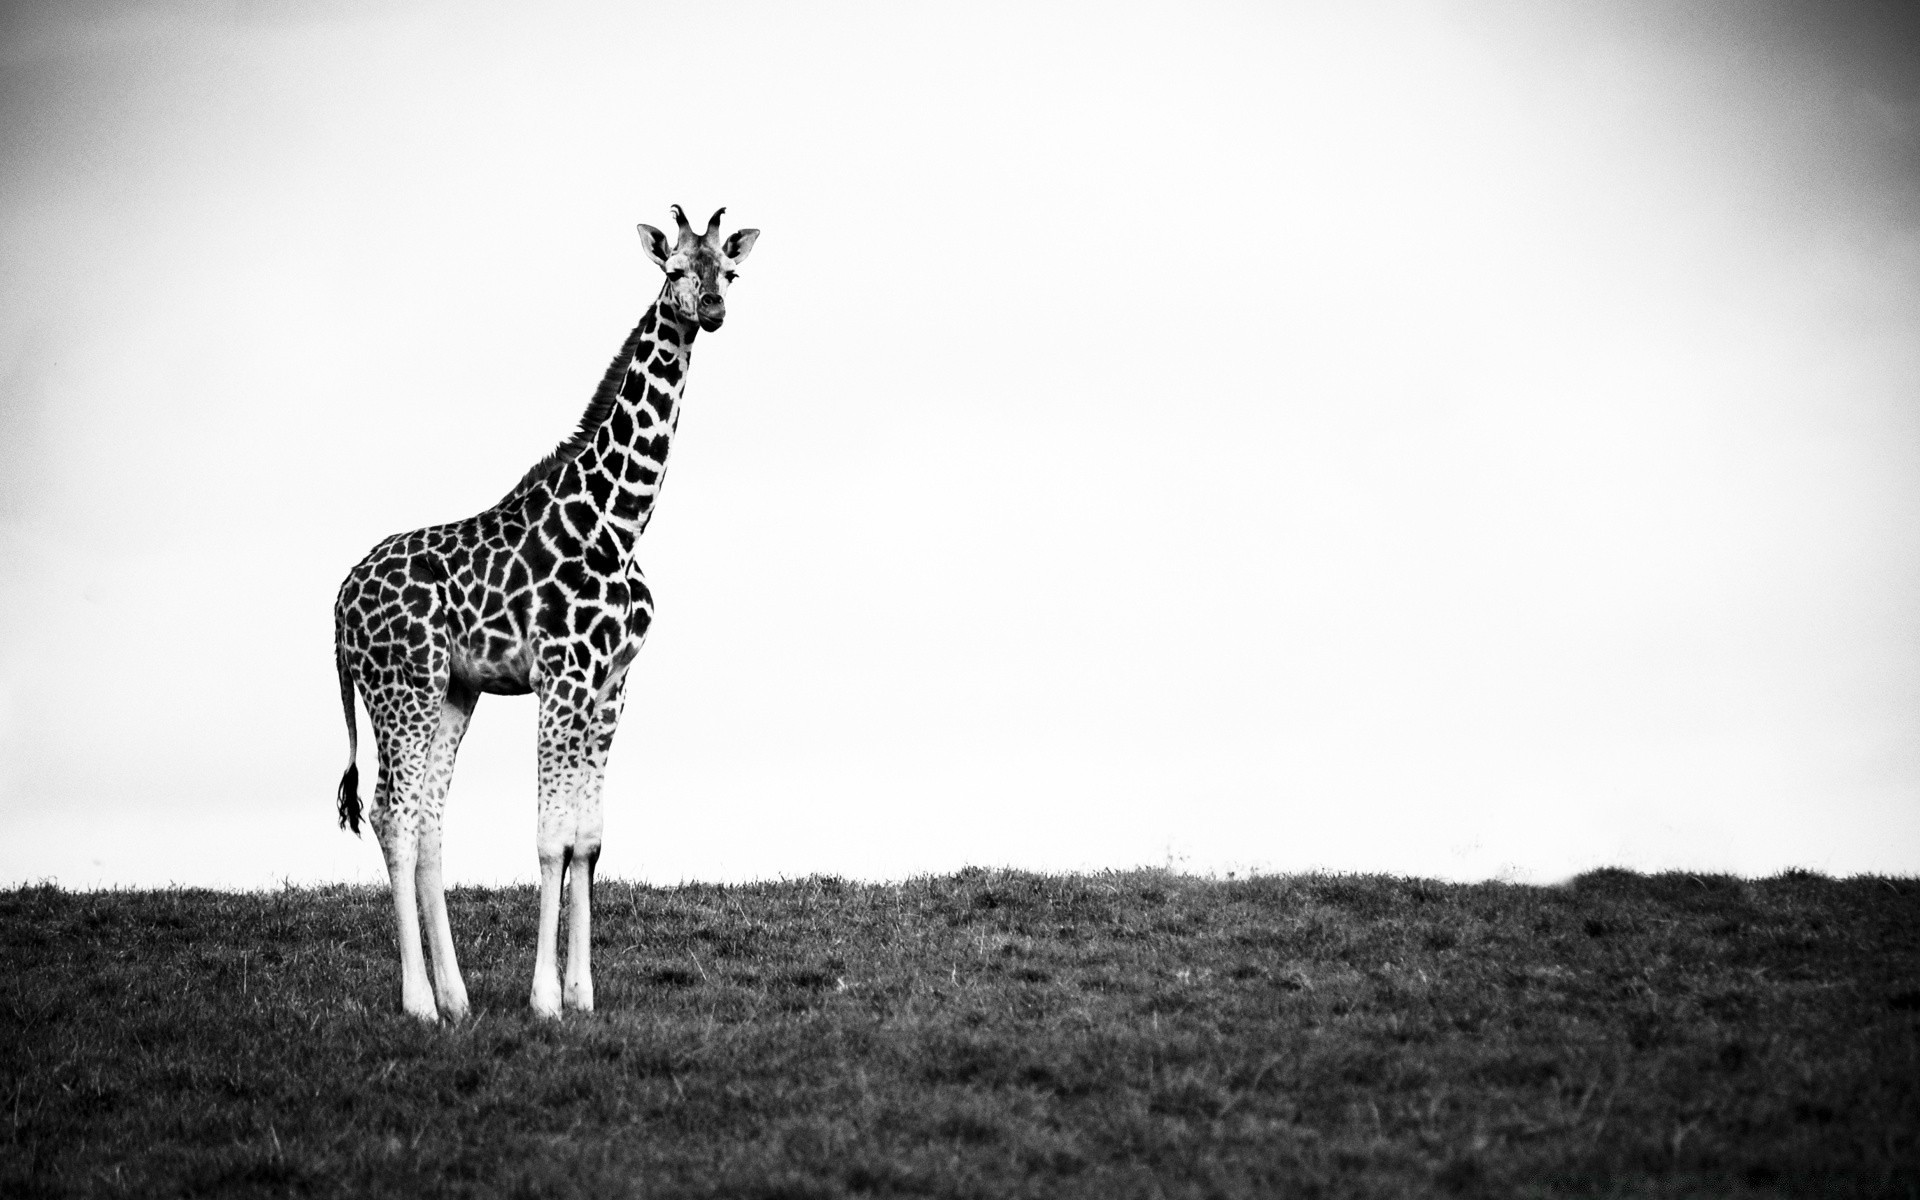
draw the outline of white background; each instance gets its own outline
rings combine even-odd
[[[1879,30],[1731,0],[1697,5],[1186,4],[437,6],[200,4],[42,5],[4,19],[0,134],[0,881],[241,886],[382,877],[377,847],[333,827],[345,741],[331,654],[331,599],[342,575],[383,534],[477,512],[565,434],[659,282],[632,225],[670,225],[669,203],[764,230],[719,333],[699,339],[668,488],[640,553],[660,606],[612,762],[605,872],[662,883],[833,873],[883,879],[968,865],[1366,871],[1549,880],[1591,867],[1915,873],[1920,852],[1920,110]],[[533,874],[532,704],[487,697],[469,735],[451,800],[449,874],[482,883]]]

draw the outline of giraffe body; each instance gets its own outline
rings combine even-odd
[[[653,619],[653,600],[633,554],[661,485],[695,335],[722,324],[726,286],[759,234],[743,229],[721,242],[716,212],[704,235],[693,232],[676,206],[677,243],[650,226],[639,227],[649,257],[667,272],[667,281],[610,366],[574,436],[538,464],[499,503],[472,518],[386,537],[349,573],[335,601],[336,657],[350,741],[350,761],[338,793],[340,823],[359,832],[355,689],[367,707],[378,747],[379,779],[366,815],[389,867],[400,946],[403,1008],[423,1020],[463,1018],[469,1004],[454,952],[444,898],[440,826],[457,750],[480,694],[535,695],[539,706],[537,854],[541,876],[540,920],[531,1003],[543,1015],[593,1007],[590,961],[591,883],[602,845],[602,777],[625,697],[627,673]],[[564,881],[570,904],[566,986],[558,972],[558,920]],[[430,980],[421,941],[424,932],[433,962]]]

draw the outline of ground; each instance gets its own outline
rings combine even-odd
[[[598,885],[595,1015],[542,1024],[526,1012],[536,904],[532,889],[455,890],[449,905],[477,1016],[459,1027],[426,1028],[400,1014],[390,903],[383,889],[0,893],[0,1195],[935,1196],[1920,1195],[1920,880],[1787,875],[1767,880],[1599,871],[1557,888],[1343,876],[1201,879],[1154,871],[1061,877],[973,870],[891,886],[813,879],[737,887]]]

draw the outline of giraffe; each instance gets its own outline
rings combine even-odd
[[[539,922],[530,1007],[544,1017],[594,1008],[590,958],[591,886],[603,839],[602,778],[626,692],[626,675],[651,623],[654,601],[634,557],[662,481],[695,335],[722,326],[728,286],[760,234],[752,228],[719,238],[722,207],[698,234],[675,205],[676,240],[649,225],[638,225],[644,252],[667,275],[661,290],[613,360],[572,436],[536,464],[501,501],[472,518],[386,537],[347,575],[335,605],[336,659],[351,755],[336,796],[340,825],[360,833],[355,688],[368,710],[378,749],[379,779],[365,817],[378,838],[389,873],[400,951],[403,1010],[425,1021],[463,1019],[470,1007],[453,946],[443,887],[442,814],[458,748],[480,694],[536,695],[538,707],[538,806]],[[557,959],[563,880],[570,906],[564,993]],[[434,968],[430,982],[422,949],[423,922]]]

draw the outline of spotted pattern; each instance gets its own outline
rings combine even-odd
[[[700,329],[718,327],[716,302],[758,232],[744,229],[721,244],[716,217],[704,238],[685,227],[671,255],[657,230],[647,252],[668,271],[668,281],[612,363],[575,435],[528,473],[497,505],[464,520],[393,535],[380,542],[347,576],[335,601],[336,655],[351,741],[355,689],[367,707],[378,746],[379,780],[365,815],[387,859],[401,932],[403,1006],[424,1018],[463,1014],[467,1005],[447,928],[440,876],[440,824],[458,747],[479,694],[536,695],[539,708],[537,851],[542,873],[542,913],[533,989],[534,1008],[557,1013],[561,996],[555,960],[561,877],[569,874],[572,900],[566,1002],[591,1009],[587,925],[592,873],[602,847],[601,783],[624,700],[626,674],[652,623],[655,603],[633,552],[651,517],[677,426],[691,347]],[[350,766],[338,795],[341,822],[358,833],[361,816],[356,769]],[[422,920],[436,968],[431,992],[419,947]]]

